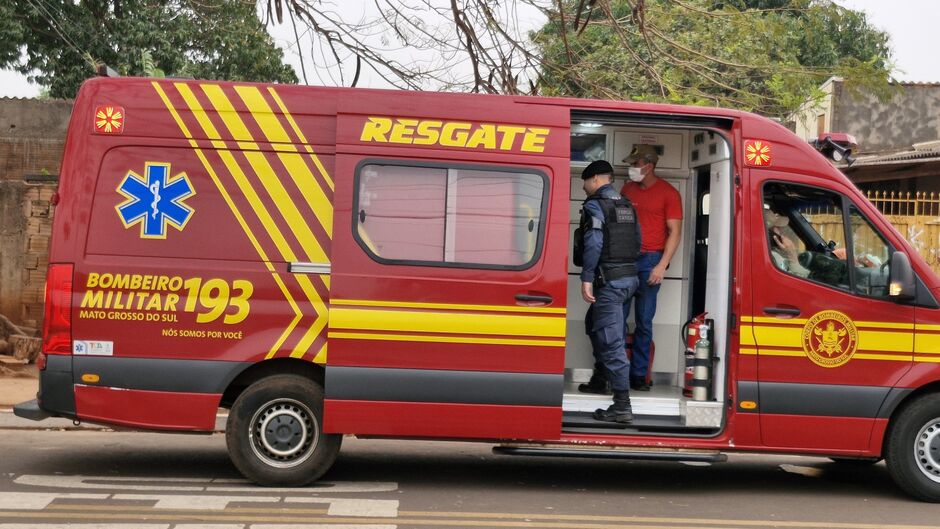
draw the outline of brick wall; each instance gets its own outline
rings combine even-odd
[[[15,99],[0,99],[0,312],[17,324],[32,327],[39,327],[42,321],[45,279],[48,262],[48,249],[54,211],[51,201],[60,167],[66,131],[72,107],[72,101]]]
[[[24,280],[20,303],[21,311],[21,324],[31,327],[38,327],[42,320],[43,311],[45,278],[49,260],[49,243],[52,227],[52,214],[51,198],[57,186],[47,185],[29,185],[25,195],[23,212],[26,221],[25,254],[23,269]]]

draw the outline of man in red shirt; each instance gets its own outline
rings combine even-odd
[[[680,194],[672,185],[656,176],[654,171],[659,157],[653,145],[635,145],[630,155],[623,161],[631,164],[628,182],[622,187],[621,194],[629,199],[636,209],[641,231],[641,252],[637,262],[639,286],[633,298],[635,309],[635,324],[630,374],[631,390],[646,391],[650,389],[648,378],[650,367],[650,346],[652,339],[652,321],[655,314],[657,297],[666,269],[678,247],[681,237],[682,207]],[[630,310],[630,299],[624,305],[624,318],[628,317]]]

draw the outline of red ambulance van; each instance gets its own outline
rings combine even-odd
[[[300,485],[321,477],[337,457],[343,435],[494,442],[501,453],[719,461],[730,451],[792,453],[871,462],[884,458],[899,486],[920,499],[940,502],[940,282],[916,251],[818,151],[769,119],[731,110],[592,100],[411,92],[192,81],[100,78],[85,83],[76,99],[62,166],[50,256],[39,399],[16,406],[17,415],[38,420],[51,416],[153,430],[210,433],[220,408],[228,409],[226,437],[232,461],[245,476],[264,485]],[[610,397],[577,393],[592,364],[577,276],[569,250],[582,199],[580,172],[592,160],[609,160],[622,182],[628,153],[637,144],[652,144],[660,155],[656,173],[680,191],[684,208],[683,239],[661,289],[654,329],[653,391],[633,394],[637,420],[628,426],[593,421],[591,411],[609,405]],[[683,397],[685,321],[705,311],[712,324],[704,393]]]

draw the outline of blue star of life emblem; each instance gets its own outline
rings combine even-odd
[[[143,177],[130,170],[120,184],[117,190],[127,200],[116,206],[116,210],[125,227],[129,228],[140,223],[141,238],[150,239],[166,239],[168,224],[181,231],[192,217],[194,210],[183,201],[196,193],[185,172],[170,177],[170,163],[146,162]]]

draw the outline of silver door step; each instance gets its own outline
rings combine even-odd
[[[664,393],[660,394],[652,392],[631,392],[630,397],[634,414],[639,415],[662,416],[672,416],[679,417],[682,413],[681,398]],[[562,409],[566,412],[592,412],[599,408],[606,408],[612,404],[612,395],[596,395],[576,393],[566,393],[563,398]]]
[[[659,461],[677,461],[713,463],[727,461],[727,455],[718,451],[682,449],[671,449],[632,447],[615,447],[581,448],[570,445],[543,445],[506,444],[492,447],[494,453],[504,455],[536,456],[541,457],[558,457],[620,459]]]
[[[723,402],[713,401],[696,402],[684,397],[680,387],[665,385],[654,385],[649,392],[630,391],[632,408],[635,415],[665,418],[672,417],[680,419],[681,424],[687,427],[706,428],[716,428],[721,426],[724,412]],[[570,383],[565,386],[562,408],[565,413],[590,413],[599,408],[606,408],[612,404],[612,396],[581,393],[577,391],[577,384]]]

